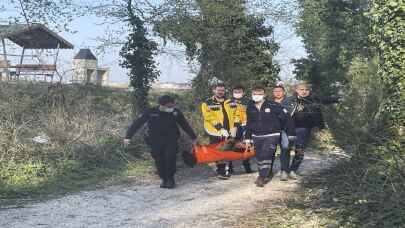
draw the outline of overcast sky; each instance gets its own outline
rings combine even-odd
[[[90,48],[97,56],[100,67],[108,67],[111,69],[110,74],[110,81],[117,82],[127,82],[128,78],[124,69],[119,66],[119,48],[111,49],[103,54],[97,54],[96,48],[100,43],[96,37],[102,37],[107,29],[107,25],[100,25],[101,19],[94,16],[87,16],[75,19],[70,26],[75,33],[62,32],[61,35],[75,46],[73,50],[61,50],[60,55],[59,66],[66,68],[70,67],[73,56],[82,48]],[[299,37],[297,37],[291,25],[280,23],[273,25],[275,29],[275,39],[281,45],[276,59],[281,65],[282,71],[280,76],[284,79],[291,78],[293,67],[290,63],[291,59],[305,56],[305,50]],[[159,81],[164,82],[187,82],[194,77],[182,52],[183,48],[172,43],[169,43],[167,48],[176,56],[164,54],[158,56],[157,60],[161,74]],[[13,15],[13,11],[8,11],[7,15]],[[5,23],[3,17],[1,22]]]

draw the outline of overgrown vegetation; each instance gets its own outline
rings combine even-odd
[[[4,203],[38,198],[85,189],[101,184],[120,183],[133,180],[137,181],[150,180],[153,175],[154,165],[149,153],[149,149],[143,141],[143,135],[142,131],[134,137],[129,147],[123,147],[121,141],[127,127],[132,119],[132,96],[130,92],[109,89],[91,85],[55,85],[21,82],[1,82],[0,87],[0,153],[0,205]],[[178,107],[184,111],[193,127],[200,135],[204,135],[199,113],[194,110],[194,101],[189,91],[169,93],[178,99]],[[190,150],[190,139],[183,135],[180,141],[180,150]],[[150,94],[149,106],[154,106],[161,92],[155,91]],[[44,139],[44,143],[37,143],[33,139],[39,136]]]
[[[339,163],[335,166],[315,177],[309,177],[309,181],[301,187],[307,193],[287,204],[284,211],[287,217],[301,217],[298,221],[291,220],[282,222],[273,217],[283,216],[271,211],[269,219],[262,223],[271,226],[300,226],[300,221],[318,221],[317,227],[403,227],[405,223],[404,206],[405,208],[405,159],[403,130],[404,124],[404,90],[403,85],[404,73],[404,16],[405,5],[403,1],[370,1],[366,0],[352,1],[301,0],[302,12],[297,26],[299,34],[303,37],[305,45],[309,54],[308,58],[296,61],[297,67],[297,78],[308,81],[314,85],[315,93],[326,95],[339,92],[343,97],[343,102],[336,107],[328,108],[327,122],[337,144],[345,149],[350,158]]]
[[[0,134],[0,199],[18,199],[30,196],[39,196],[43,194],[67,192],[126,175],[147,175],[151,170],[151,163],[145,146],[142,142],[142,137],[135,138],[131,148],[123,148],[121,144],[122,133],[129,123],[131,114],[130,95],[126,92],[107,89],[94,86],[66,85],[62,87],[58,85],[50,87],[46,84],[20,83],[0,83]],[[32,138],[39,137],[42,142],[36,143]]]

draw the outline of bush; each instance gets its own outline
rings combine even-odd
[[[334,209],[334,216],[343,227],[398,227],[405,224],[405,215],[403,209],[405,205],[405,176],[404,141],[388,144],[386,143],[390,136],[390,129],[387,129],[388,119],[385,112],[381,112],[385,104],[387,94],[377,73],[379,59],[375,58],[370,60],[355,57],[347,74],[347,84],[343,89],[344,101],[335,108],[328,108],[327,121],[337,143],[345,148],[351,157],[347,161],[343,161],[324,174],[325,181],[316,187],[321,188],[326,187],[327,191],[322,196],[323,206]]]

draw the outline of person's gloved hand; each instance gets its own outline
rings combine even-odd
[[[246,149],[248,149],[252,147],[252,141],[250,140],[245,140],[242,142],[244,142]]]
[[[231,129],[230,132],[230,136],[233,138],[235,138],[237,133],[237,129],[238,131],[237,127],[235,127]]]
[[[220,130],[220,135],[223,137],[228,138],[229,136],[229,134],[227,130],[223,128]]]

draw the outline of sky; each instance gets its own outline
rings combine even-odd
[[[119,48],[112,48],[103,53],[98,53],[96,47],[100,45],[100,41],[96,38],[106,36],[107,25],[101,23],[102,19],[93,16],[77,17],[70,25],[71,31],[76,31],[75,33],[63,32],[60,35],[73,44],[74,50],[61,50],[58,64],[66,69],[71,67],[71,62],[74,55],[82,48],[90,48],[98,59],[98,63],[100,67],[106,67],[110,68],[110,81],[122,83],[128,82],[128,77],[125,70],[119,66]],[[292,72],[294,68],[290,61],[294,58],[299,58],[304,57],[306,53],[300,38],[296,35],[292,26],[284,23],[270,23],[274,28],[274,37],[280,46],[276,59],[281,66],[281,70],[280,77],[284,80],[292,78]],[[173,43],[168,43],[165,49],[176,54],[159,54],[156,59],[160,73],[159,82],[188,82],[195,76],[193,75],[183,53],[184,48]],[[9,11],[8,14],[13,15],[13,12]]]

